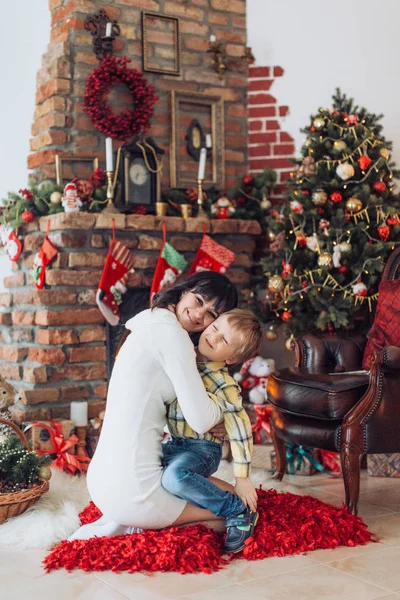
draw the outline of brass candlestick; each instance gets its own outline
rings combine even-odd
[[[86,448],[86,444],[87,426],[75,426],[75,431],[78,438],[78,442],[77,446],[76,453],[79,456],[88,456],[87,453]]]
[[[106,170],[107,182],[107,186],[106,193],[107,205],[103,212],[110,213],[119,213],[118,209],[114,206],[113,202],[114,194],[114,171],[110,171]]]
[[[206,217],[207,219],[207,215],[205,212],[203,208],[203,196],[202,183],[202,179],[197,179],[198,189],[198,200],[197,198],[198,211],[197,216],[200,217]]]

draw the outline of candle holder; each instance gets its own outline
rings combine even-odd
[[[114,171],[106,171],[107,180],[107,184],[106,195],[107,204],[103,212],[108,213],[119,213],[118,209],[114,206],[113,202],[114,194]]]
[[[197,179],[198,193],[197,206],[198,204],[198,211],[197,216],[199,217],[203,217],[207,218],[207,215],[204,210],[203,205],[203,196],[202,183],[202,179]]]
[[[75,431],[77,438],[78,436],[78,441],[76,451],[77,456],[87,457],[88,455],[86,449],[86,444],[87,426],[75,426]]]

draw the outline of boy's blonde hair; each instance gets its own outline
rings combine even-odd
[[[238,349],[231,360],[235,363],[239,363],[244,362],[258,354],[259,352],[262,340],[262,332],[261,325],[254,313],[248,310],[235,308],[223,314],[228,318],[228,322],[233,329],[241,334],[242,341]]]

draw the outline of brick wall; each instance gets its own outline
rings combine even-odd
[[[275,66],[276,67],[249,67],[249,93],[248,97],[249,109],[249,169],[251,173],[257,173],[267,166],[275,169],[278,174],[278,179],[274,194],[278,197],[284,190],[284,184],[293,168],[293,164],[288,160],[293,156],[295,151],[294,140],[291,135],[282,130],[279,118],[287,115],[289,111],[289,106],[280,106],[277,99],[271,92],[275,79],[284,75],[283,68]]]
[[[118,20],[121,27],[121,35],[114,43],[115,53],[120,56],[125,55],[132,60],[131,67],[142,70],[141,10],[145,10],[179,17],[182,43],[181,66],[182,74],[178,77],[149,73],[145,76],[155,87],[159,97],[149,133],[166,151],[164,166],[163,187],[169,187],[169,160],[168,153],[171,136],[170,93],[172,89],[196,93],[200,91],[212,95],[220,95],[225,101],[226,185],[230,186],[247,168],[247,69],[228,71],[223,81],[210,67],[211,56],[206,53],[210,34],[227,43],[226,49],[230,57],[242,56],[246,40],[246,0],[115,0],[111,3],[100,0],[49,0],[51,15],[50,41],[37,76],[36,108],[32,127],[31,152],[28,158],[28,168],[33,169],[38,180],[55,179],[55,154],[97,155],[104,167],[104,135],[97,132],[88,116],[84,114],[82,104],[87,76],[99,64],[92,50],[92,36],[84,28],[84,21],[87,15],[104,7],[110,17]],[[80,178],[89,176],[83,163],[76,173]],[[121,104],[131,101],[129,97],[121,100]]]
[[[13,410],[16,421],[65,417],[69,415],[69,404],[72,400],[87,399],[89,403],[89,414],[94,417],[104,405],[106,394],[106,355],[104,319],[95,303],[95,295],[105,260],[111,234],[111,217],[103,214],[77,213],[59,213],[25,226],[20,232],[24,243],[24,253],[18,262],[12,264],[13,274],[5,278],[4,285],[8,292],[0,294],[0,375],[7,378],[16,388],[24,390],[22,402]],[[153,275],[162,241],[162,222],[167,222],[168,239],[175,248],[184,254],[190,264],[200,243],[204,221],[194,218],[184,220],[177,217],[158,218],[151,215],[115,215],[117,238],[131,249],[135,260],[135,273],[129,274],[128,287],[151,285]],[[228,276],[241,289],[249,280],[255,239],[260,232],[259,224],[253,221],[221,220],[206,221],[206,230],[211,232],[213,238],[236,252],[236,260],[228,271]],[[32,265],[35,254],[42,244],[48,219],[51,223],[50,237],[60,251],[45,275],[48,289],[38,290],[33,286],[28,270]]]

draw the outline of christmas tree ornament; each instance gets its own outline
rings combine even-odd
[[[332,257],[333,262],[333,266],[338,269],[341,265],[340,260],[341,262],[341,257],[342,253],[339,244],[338,244],[334,246]]]
[[[323,268],[327,268],[327,269],[331,267],[333,263],[333,258],[331,253],[327,252],[323,252],[319,255],[318,260],[318,266]]]
[[[303,177],[312,177],[316,172],[316,164],[315,160],[312,156],[308,156],[303,159],[303,160],[301,165],[298,170],[298,176]]]
[[[22,250],[22,243],[19,239],[13,227],[7,226],[1,223],[0,228],[0,239],[7,252],[9,259],[14,262],[18,260],[21,254]]]
[[[64,190],[64,194],[62,198],[62,205],[66,213],[70,213],[79,212],[82,206],[82,202],[78,195],[77,186],[74,182],[70,182],[65,186]]]
[[[168,287],[174,283],[179,275],[183,272],[187,265],[186,259],[169,244],[166,239],[166,224],[163,222],[163,244],[161,248],[152,283],[150,295],[150,301],[154,295],[166,287]]]
[[[188,273],[190,275],[197,272],[204,271],[212,271],[221,273],[225,273],[228,268],[235,258],[235,254],[230,250],[214,241],[211,237],[204,233],[201,243]]]
[[[390,153],[388,149],[384,147],[382,148],[381,148],[379,152],[380,156],[384,158],[386,160],[388,160],[390,156]]]
[[[45,282],[45,276],[46,268],[59,252],[57,247],[52,243],[48,236],[50,227],[50,220],[48,220],[46,234],[42,245],[39,251],[34,257],[33,268],[29,272],[37,289],[43,289]]]
[[[325,219],[321,219],[319,224],[319,228],[323,230],[325,235],[329,235],[328,229],[330,225],[330,223],[329,221]]]
[[[252,186],[253,184],[253,177],[250,175],[246,175],[248,176],[243,177],[243,181],[244,185]]]
[[[367,287],[361,280],[357,280],[356,284],[352,285],[352,290],[355,296],[358,297],[363,297],[367,296]]]
[[[112,236],[108,252],[96,295],[96,302],[101,312],[109,324],[113,326],[117,325],[119,321],[120,315],[119,307],[122,302],[122,296],[127,290],[127,281],[129,273],[133,271],[133,265],[134,261],[130,251],[127,247],[120,242],[116,240],[115,231],[115,221],[112,219]]]
[[[33,212],[29,210],[25,210],[21,215],[21,219],[22,219],[24,223],[29,223],[34,221],[35,220],[35,216]]]
[[[308,287],[308,283],[307,280],[303,280],[305,281],[302,281],[301,287],[303,290]]]
[[[313,252],[319,252],[319,243],[317,235],[314,233],[306,239],[306,242],[307,248]]]
[[[370,157],[366,155],[364,155],[360,157],[359,156],[358,161],[357,161],[360,167],[363,171],[367,170],[370,165],[371,165],[372,161]]]
[[[349,269],[346,265],[342,265],[338,267],[338,272],[343,275],[347,275]]]
[[[357,125],[359,121],[359,119],[358,115],[354,114],[349,114],[351,115],[347,115],[347,116],[345,119],[348,125],[354,126],[352,125]]]
[[[363,206],[362,201],[355,197],[350,197],[346,202],[345,204],[346,208],[351,214],[355,214],[361,210]]]
[[[40,468],[40,477],[48,481],[51,479],[52,473],[50,468],[46,466],[44,466]]]
[[[313,141],[309,138],[308,138],[304,141],[303,145],[305,148],[309,148],[311,146],[312,142]]]
[[[292,333],[289,338],[286,340],[285,345],[286,349],[289,351],[294,351],[295,349],[295,344],[294,346],[295,339]]]
[[[271,201],[269,200],[268,199],[266,195],[264,194],[262,199],[260,205],[263,210],[269,210],[271,207]]]
[[[293,271],[293,265],[291,265],[288,261],[284,261],[283,259],[282,264],[283,269],[282,272],[282,277],[284,277],[284,278],[290,275]]]
[[[34,199],[34,197],[30,189],[20,189],[19,192],[23,199],[29,202],[32,202]]]
[[[286,310],[282,313],[281,317],[282,321],[286,322],[290,320],[292,317],[292,313],[290,311]]]
[[[304,234],[305,233],[297,232],[296,233],[296,240],[294,248],[295,250],[297,247],[301,249],[305,247],[307,244],[307,240]]]
[[[386,225],[382,225],[377,228],[377,229],[379,237],[382,241],[386,242],[390,235],[390,228]]]
[[[274,326],[271,325],[266,331],[265,336],[268,341],[276,341],[278,337],[278,334]]]
[[[336,169],[337,174],[341,179],[345,181],[353,177],[355,173],[354,166],[347,162],[338,165]]]
[[[322,189],[319,189],[312,193],[312,201],[315,206],[324,206],[328,200],[328,196],[326,192]]]
[[[398,225],[400,221],[398,216],[396,214],[395,216],[387,218],[387,224],[393,226]]]
[[[291,201],[290,202],[290,207],[293,212],[299,214],[303,213],[304,207],[299,201],[295,200]]]
[[[380,194],[385,192],[386,188],[387,187],[385,182],[383,181],[376,181],[375,183],[374,181],[372,188],[373,186],[374,191],[375,191]]]
[[[50,198],[50,202],[53,204],[57,205],[61,203],[62,199],[62,193],[58,191],[55,191],[51,193]]]
[[[345,241],[344,242],[340,242],[338,245],[342,254],[350,253],[352,251],[352,247],[350,243]]]
[[[227,219],[233,216],[235,212],[233,205],[230,200],[226,197],[220,197],[216,202],[212,204],[211,209],[211,214],[218,219]]]
[[[340,192],[336,191],[334,192],[332,192],[329,197],[331,201],[335,204],[342,202],[343,198],[342,194]]]
[[[284,287],[284,282],[283,278],[279,275],[273,275],[273,276],[269,278],[267,285],[268,289],[272,292],[275,293],[279,293],[283,291]]]
[[[322,130],[325,125],[325,121],[324,118],[320,117],[318,117],[313,120],[313,125],[316,131]]]
[[[270,242],[273,242],[275,240],[276,236],[276,235],[273,231],[269,230],[268,233],[268,238]]]
[[[336,140],[333,144],[333,148],[335,151],[336,152],[345,152],[347,149],[347,145],[345,141],[343,140]]]

